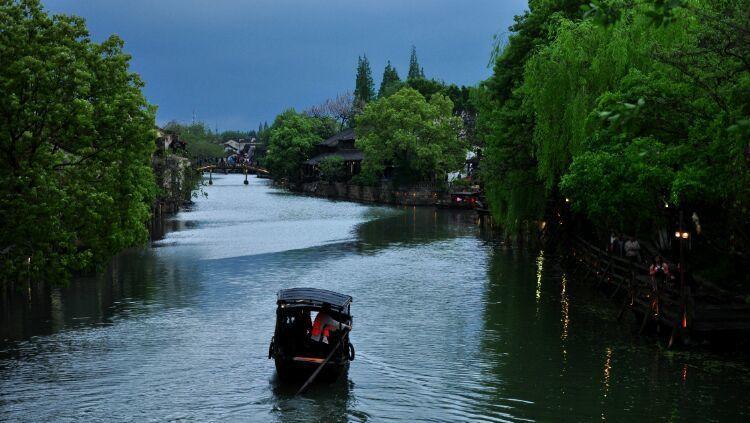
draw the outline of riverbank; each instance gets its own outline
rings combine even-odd
[[[152,160],[152,166],[158,189],[157,197],[153,207],[155,216],[160,215],[167,215],[175,213],[179,211],[180,207],[191,200],[192,194],[197,184],[201,177],[200,173],[196,172],[192,167],[190,160],[184,157],[173,154],[166,154],[164,155],[155,155]]]
[[[396,205],[423,206],[432,206],[439,203],[449,203],[451,199],[450,193],[428,186],[403,189],[396,189],[388,185],[376,186],[363,186],[339,182],[333,183],[322,181],[311,182],[288,186],[291,191],[318,197],[348,200],[357,202]]]
[[[54,288],[37,301],[45,302],[32,313],[0,314],[0,325],[21,338],[0,348],[0,421],[130,421],[165,420],[224,421],[558,421],[564,423],[586,421],[684,421],[695,420],[744,421],[749,417],[750,369],[744,356],[710,352],[665,352],[631,334],[616,321],[611,302],[580,280],[561,271],[552,256],[499,242],[475,223],[475,214],[427,207],[383,207],[290,194],[261,179],[219,174],[192,207],[169,218],[176,229],[151,246],[124,251],[103,275]],[[293,396],[298,387],[279,385],[267,353],[274,326],[276,291],[299,286],[324,288],[353,295],[354,330],[351,336],[358,353],[346,377],[334,385],[315,385],[303,398]]]

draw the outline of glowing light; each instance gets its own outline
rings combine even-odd
[[[612,349],[608,347],[606,350],[605,358],[605,362],[603,371],[604,379],[604,397],[607,398],[610,386],[611,367],[612,355]]]
[[[682,379],[683,385],[686,381],[687,377],[687,371],[688,369],[687,364],[685,364],[683,365],[682,374]]]
[[[536,291],[535,295],[537,303],[538,304],[541,297],[542,277],[544,260],[543,251],[540,251],[539,255],[537,258],[537,280]]]
[[[569,314],[569,301],[566,289],[567,287],[567,279],[565,274],[563,274],[561,284],[561,313],[562,329],[561,340],[567,340],[570,321]]]

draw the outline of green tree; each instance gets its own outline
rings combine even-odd
[[[290,181],[298,181],[302,164],[311,157],[316,144],[333,135],[337,126],[336,122],[329,118],[324,119],[307,116],[297,112],[292,108],[277,116],[269,131],[269,139],[268,148],[264,163],[275,179],[286,179]]]
[[[220,133],[216,135],[220,142],[225,142],[231,140],[250,139],[250,132],[235,130],[228,130]]]
[[[410,56],[410,61],[408,75],[406,80],[411,81],[425,78],[424,70],[420,66],[417,58],[416,47],[412,45]]]
[[[259,128],[257,132],[257,141],[264,144],[268,144],[269,140],[270,132],[267,122],[264,122],[259,124]]]
[[[701,234],[693,243],[693,270],[708,269],[723,280],[748,279],[750,239],[750,76],[750,9],[747,0],[701,0],[688,2],[656,0],[620,1],[594,1],[581,11],[574,2],[556,1],[530,2],[530,12],[518,19],[509,43],[499,52],[493,77],[483,83],[475,97],[480,111],[477,126],[486,144],[483,176],[493,212],[507,227],[546,216],[551,221],[568,197],[575,218],[602,234],[615,228],[648,237],[658,229],[674,229],[678,208],[692,217],[685,223]]]
[[[527,100],[528,93],[522,89],[526,64],[536,51],[553,40],[561,18],[578,19],[582,14],[580,7],[586,1],[576,0],[531,0],[527,13],[515,17],[515,23],[509,29],[512,34],[504,44],[498,37],[494,56],[495,62],[492,76],[481,84],[475,94],[474,103],[478,110],[476,125],[477,138],[485,145],[482,167],[482,178],[485,184],[486,193],[494,218],[507,229],[513,231],[523,225],[544,217],[549,197],[556,197],[554,190],[548,190],[540,179],[536,154],[533,143],[535,124],[535,114]]]
[[[217,159],[225,156],[224,148],[221,144],[221,138],[210,131],[205,123],[199,122],[187,125],[181,124],[175,121],[165,124],[165,129],[178,134],[179,138],[186,142],[187,156],[194,160],[201,158],[204,159]]]
[[[355,104],[360,108],[375,98],[374,85],[371,69],[369,62],[366,55],[358,58],[358,64],[355,84],[354,99]]]
[[[330,182],[343,182],[346,177],[345,163],[342,157],[338,156],[330,156],[323,159],[318,166],[321,178],[325,181]]]
[[[401,80],[396,69],[392,66],[390,61],[388,61],[383,73],[383,75],[378,94],[378,97],[381,98],[390,95],[394,93],[400,89]]]
[[[434,95],[429,102],[418,92],[410,88],[404,88],[394,95],[374,102],[367,106],[361,115],[357,117],[357,139],[356,144],[364,153],[362,168],[363,177],[371,180],[381,176],[388,166],[394,166],[397,183],[410,183],[424,181],[442,180],[447,173],[460,169],[465,160],[466,146],[459,134],[462,129],[462,121],[453,115],[453,104],[448,98],[440,94]]]
[[[146,224],[156,192],[150,158],[155,148],[155,108],[147,103],[141,91],[143,84],[136,74],[129,72],[129,56],[122,52],[123,42],[114,35],[99,44],[92,42],[82,18],[59,15],[50,18],[37,0],[7,1],[0,2],[0,151],[4,165],[0,167],[0,261],[2,282],[42,278],[54,280],[67,277],[71,272],[92,270],[122,249],[147,240]]]
[[[589,61],[605,64],[613,56],[631,63],[627,73],[598,97],[595,106],[582,126],[587,129],[581,138],[580,151],[572,155],[570,168],[562,178],[561,189],[571,197],[574,209],[598,224],[648,232],[665,223],[665,208],[670,204],[703,216],[702,225],[714,251],[750,265],[740,252],[750,248],[749,206],[750,186],[747,132],[743,132],[743,122],[750,122],[750,102],[747,95],[750,89],[750,11],[743,2],[704,1],[683,9],[669,10],[669,25],[655,25],[650,2],[642,2],[639,8],[623,12],[624,18],[600,30],[608,34],[602,47],[589,53]],[[624,44],[634,52],[624,56],[623,49],[614,47],[627,38],[632,42]],[[639,213],[614,212],[615,209],[630,210],[629,204],[639,204]],[[613,73],[602,65],[602,71],[610,79]],[[604,179],[607,183],[592,183]]]

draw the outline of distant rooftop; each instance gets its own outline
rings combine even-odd
[[[320,143],[319,145],[323,146],[332,147],[336,147],[340,141],[344,141],[355,140],[355,132],[353,128],[349,128],[335,135]]]

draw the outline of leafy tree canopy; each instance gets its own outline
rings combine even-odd
[[[375,98],[374,84],[370,65],[366,55],[358,58],[358,63],[355,83],[354,100],[355,104],[360,108]]]
[[[408,72],[407,80],[411,81],[425,78],[424,70],[419,65],[415,46],[412,46],[410,57],[409,71]]]
[[[389,60],[384,70],[383,75],[378,94],[378,97],[381,98],[392,94],[397,91],[400,87],[401,80],[396,69],[391,64]]]
[[[37,0],[7,1],[0,1],[0,152],[4,164],[0,169],[0,259],[2,282],[42,278],[57,281],[73,272],[91,270],[122,249],[147,240],[146,222],[156,193],[150,157],[155,148],[155,108],[147,103],[141,91],[143,84],[137,75],[129,71],[129,56],[122,52],[123,42],[114,35],[99,44],[92,41],[82,18],[67,16],[49,16]]]
[[[750,9],[746,0],[707,0],[685,1],[647,0],[593,1],[581,10],[579,1],[533,1],[526,15],[518,18],[508,43],[498,51],[494,75],[479,88],[474,98],[479,109],[477,129],[487,146],[482,166],[484,180],[493,212],[507,227],[553,214],[568,196],[573,212],[602,232],[614,229],[648,236],[658,230],[676,225],[675,209],[687,211],[694,223],[700,221],[702,242],[694,245],[709,257],[728,257],[746,269],[750,267],[746,252],[750,247],[750,153]]]
[[[387,167],[394,166],[397,182],[409,183],[421,181],[441,180],[449,172],[459,169],[464,163],[467,145],[458,137],[462,127],[462,121],[453,115],[453,103],[442,94],[435,94],[428,102],[416,89],[404,88],[394,95],[371,103],[357,119],[357,147],[363,151],[365,157],[362,167],[362,174],[372,179],[382,176]]]
[[[338,128],[337,122],[330,118],[321,118],[311,117],[301,113],[297,113],[294,109],[290,109],[277,116],[269,132],[269,141],[265,161],[265,165],[274,177],[279,179],[284,178],[291,181],[299,180],[299,173],[303,162],[309,159],[314,151],[315,145],[334,134]]]
[[[342,157],[338,156],[330,156],[323,159],[318,165],[321,177],[324,181],[333,182],[343,182],[346,178],[346,170],[344,167],[345,163]]]
[[[223,138],[218,135],[213,133],[204,123],[200,122],[188,125],[181,124],[175,121],[166,124],[164,129],[171,131],[177,134],[181,140],[185,141],[187,145],[186,148],[188,156],[192,159],[213,159],[220,158],[225,156],[224,148],[221,144]]]

